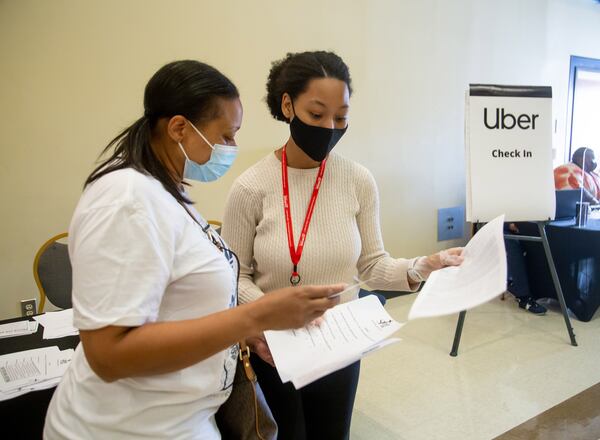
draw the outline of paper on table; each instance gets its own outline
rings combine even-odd
[[[12,337],[16,336],[32,334],[37,332],[38,326],[38,322],[26,320],[27,321],[19,321],[0,325],[0,338]]]
[[[62,351],[56,346],[23,351],[0,356],[0,400],[5,400],[30,391],[47,388],[57,383],[69,366],[74,350],[70,349]]]
[[[78,329],[73,326],[73,309],[64,309],[66,310],[45,313],[34,317],[44,328],[43,339],[53,339],[78,334]]]
[[[422,290],[418,295],[409,313],[408,319],[438,316],[455,313],[475,307],[488,301],[499,295],[506,290],[507,267],[505,246],[503,236],[504,214],[489,222],[475,234],[463,251],[464,261],[461,266],[449,267],[435,271],[430,275]]]
[[[291,381],[297,389],[302,387],[332,372],[351,364],[365,355],[400,339],[386,339],[398,330],[402,325],[391,318],[375,296],[370,295],[363,298],[339,305],[327,311],[323,316],[323,320],[318,326],[309,325],[297,330],[275,331],[266,331],[265,336],[282,382]]]
[[[57,377],[46,380],[38,382],[32,385],[20,387],[21,388],[12,389],[6,392],[0,391],[0,401],[8,400],[33,391],[37,391],[50,388],[56,387],[60,382],[62,378],[61,377]]]
[[[589,213],[588,218],[589,219],[600,220],[600,210],[593,210]]]

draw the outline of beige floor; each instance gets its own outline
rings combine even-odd
[[[351,440],[426,439],[491,439],[590,387],[600,381],[600,312],[588,323],[572,320],[579,347],[570,346],[563,318],[558,310],[552,310],[545,316],[534,316],[519,309],[511,296],[504,301],[496,299],[467,313],[459,355],[455,358],[449,356],[455,328],[457,315],[408,322],[398,333],[403,340],[364,359],[352,423]],[[395,319],[404,322],[416,295],[408,295],[389,300],[385,308]]]

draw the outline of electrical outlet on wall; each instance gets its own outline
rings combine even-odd
[[[442,241],[463,238],[464,234],[464,223],[465,219],[464,208],[463,206],[456,206],[458,207],[444,208],[440,208],[438,211],[438,241]]]
[[[30,299],[26,300],[21,300],[20,304],[21,306],[21,314],[23,317],[36,315],[35,314],[37,313],[37,308],[36,299]]]

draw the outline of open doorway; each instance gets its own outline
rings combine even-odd
[[[594,150],[596,158],[600,158],[600,60],[590,58],[571,56],[570,64],[569,87],[567,137],[567,145],[568,157],[571,158],[572,153],[580,147],[588,147]]]

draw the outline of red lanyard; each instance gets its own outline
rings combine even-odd
[[[326,164],[326,159],[322,161],[314,186],[313,191],[306,215],[298,244],[297,249],[295,247],[291,214],[289,191],[287,163],[286,147],[284,144],[281,157],[282,169],[283,199],[289,250],[293,265],[293,269],[290,281],[291,285],[296,285],[300,283],[301,278],[298,272],[298,265],[301,258],[306,237],[311,220],[324,173]]]

